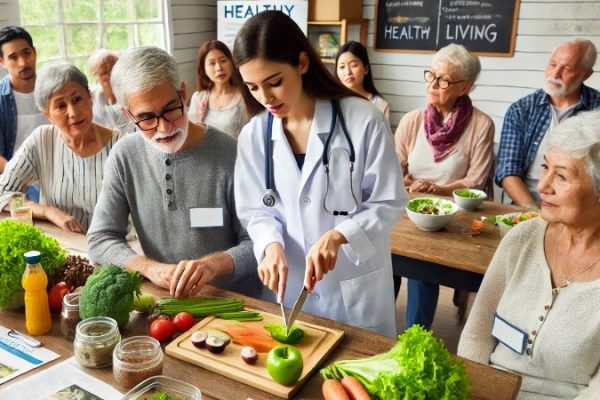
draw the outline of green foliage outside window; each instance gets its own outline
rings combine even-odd
[[[165,48],[165,27],[162,10],[162,0],[18,0],[22,26],[29,31],[33,38],[38,57],[38,68],[50,60],[65,59],[73,63],[91,78],[90,84],[95,83],[87,70],[86,62],[89,56],[95,49],[104,48],[118,52],[133,47],[148,45],[154,45]]]

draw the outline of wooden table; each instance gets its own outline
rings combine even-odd
[[[278,398],[262,391],[171,357],[165,356],[164,374],[190,382],[201,389],[203,399],[245,400],[249,398],[257,400]],[[324,366],[338,359],[357,359],[388,351],[394,344],[396,340],[364,330],[300,312],[299,319],[311,323],[343,330],[345,335],[342,341],[325,361]],[[520,382],[520,376],[463,359],[472,387],[471,399],[480,400],[507,400],[515,398]],[[38,337],[46,346],[63,357],[47,365],[34,370],[3,385],[10,385],[35,373],[42,373],[44,369],[73,355],[73,342],[62,337],[55,314],[53,328],[50,334]],[[35,224],[57,239],[62,246],[72,252],[79,254],[87,254],[87,244],[83,235],[65,233],[45,222],[40,221]],[[278,314],[279,310],[277,305],[269,303],[209,286],[203,289],[201,295],[228,297],[234,295],[245,300],[248,307],[262,311]],[[320,399],[322,379],[317,372],[308,379],[295,398],[300,399]],[[22,311],[0,311],[0,325],[25,331],[24,315]],[[148,333],[148,321],[140,314],[132,314],[132,318],[122,333],[124,337]],[[85,369],[89,373],[123,391],[114,380],[111,367],[102,369]],[[143,286],[143,291],[159,297],[169,296],[167,291],[146,282]],[[506,396],[501,398],[502,388],[505,388]]]
[[[493,223],[494,216],[524,210],[514,206],[488,201],[484,201],[476,211],[459,210],[450,224],[440,231],[434,232],[424,231],[418,228],[404,215],[400,221],[392,230],[390,234],[390,239],[393,265],[395,277],[402,276],[423,281],[474,292],[478,290],[483,276],[500,241],[498,229]],[[480,235],[472,235],[470,228],[472,221],[483,216],[488,218]]]

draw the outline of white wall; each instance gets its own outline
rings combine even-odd
[[[509,58],[505,57],[481,57],[482,69],[476,88],[471,94],[474,105],[492,117],[496,126],[496,142],[498,142],[504,113],[510,104],[519,98],[532,92],[543,85],[543,72],[552,49],[562,41],[577,37],[592,40],[600,50],[600,0],[521,0],[514,57]],[[369,32],[367,40],[372,68],[376,86],[391,104],[391,125],[396,126],[404,113],[425,105],[425,87],[423,81],[423,70],[430,66],[431,54],[392,53],[374,51],[374,21],[376,0],[363,0],[363,17],[369,19]],[[600,74],[596,73],[585,83],[600,90]],[[596,65],[596,70],[600,69],[600,61]]]
[[[171,0],[171,8],[170,12],[172,20],[173,42],[173,55],[178,60],[180,67],[180,72],[187,85],[189,98],[195,89],[195,60],[198,49],[202,43],[208,40],[216,39],[216,21],[217,15],[216,4],[216,0]]]

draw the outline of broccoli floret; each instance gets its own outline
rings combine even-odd
[[[79,305],[80,310],[80,315],[82,319],[99,316],[107,316],[115,319],[119,327],[125,327],[129,320],[129,312],[133,303],[135,295],[139,295],[142,278],[138,272],[128,273],[120,267],[116,265],[108,265],[103,267],[97,272],[90,276],[82,290]]]

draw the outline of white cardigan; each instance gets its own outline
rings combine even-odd
[[[460,356],[485,364],[515,372],[523,376],[519,400],[565,399],[590,400],[600,400],[600,309],[598,305],[600,297],[600,279],[589,282],[573,282],[553,296],[550,271],[544,251],[544,239],[547,223],[539,217],[520,224],[511,230],[500,244],[485,275],[469,318],[461,335],[458,350]],[[522,356],[498,342],[490,334],[495,313],[528,334],[526,350]]]

